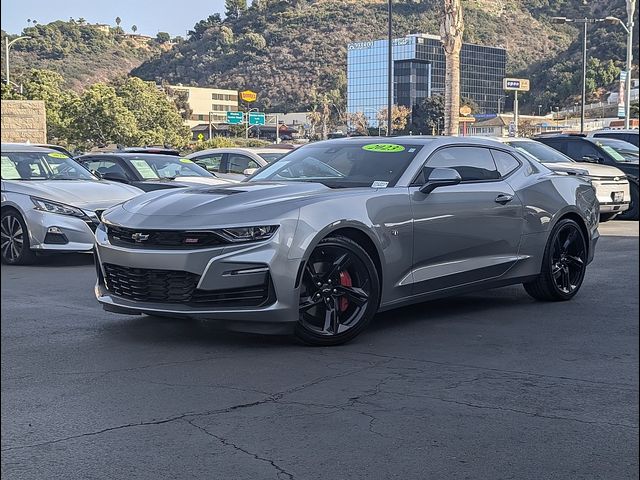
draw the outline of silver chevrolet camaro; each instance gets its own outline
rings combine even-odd
[[[96,232],[98,282],[94,292],[106,310],[119,313],[220,320],[229,328],[257,332],[292,332],[306,343],[324,345],[340,344],[358,335],[377,312],[438,297],[522,282],[528,293],[537,299],[551,301],[568,300],[578,292],[598,239],[598,204],[592,184],[578,177],[555,173],[509,146],[485,139],[410,136],[390,138],[358,137],[314,143],[298,149],[260,170],[248,182],[222,187],[198,187],[148,193],[108,210]]]
[[[25,144],[2,144],[1,149],[1,259],[4,264],[27,264],[36,261],[36,252],[73,252],[92,251],[95,241],[93,233],[99,222],[99,214],[108,208],[142,193],[140,189],[131,186],[100,180],[65,154],[57,150]]]

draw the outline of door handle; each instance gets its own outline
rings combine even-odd
[[[513,195],[505,194],[500,194],[495,198],[495,202],[503,205],[513,200]]]

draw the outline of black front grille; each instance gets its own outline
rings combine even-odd
[[[238,288],[219,290],[200,290],[196,288],[201,276],[189,272],[168,270],[147,269],[133,268],[106,263],[102,265],[105,273],[104,281],[106,289],[117,296],[137,301],[159,303],[175,303],[184,304],[195,307],[223,307],[227,306],[250,307],[265,305],[274,299],[274,294],[269,275],[266,273],[264,282],[258,285]]]
[[[159,302],[178,303],[189,302],[199,280],[199,276],[189,272],[165,270],[132,268],[105,263],[103,266],[105,274],[105,286],[109,291],[118,296],[133,300],[147,302]]]
[[[207,231],[186,231],[164,230],[147,230],[133,229],[109,225],[107,228],[108,237],[111,244],[121,246],[137,248],[180,249],[190,249],[208,247],[223,245],[227,243],[224,239],[213,232]]]

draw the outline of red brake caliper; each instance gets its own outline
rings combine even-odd
[[[352,287],[352,279],[347,271],[341,271],[339,274],[339,281],[341,286]],[[349,305],[348,297],[344,296],[340,298],[340,311],[342,312],[346,311]]]

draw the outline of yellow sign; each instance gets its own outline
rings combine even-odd
[[[257,99],[257,93],[250,90],[246,90],[241,92],[240,93],[240,97],[242,101],[247,102],[255,102]]]
[[[471,108],[470,107],[465,105],[465,106],[460,107],[460,114],[464,116],[469,116],[472,112]]]

